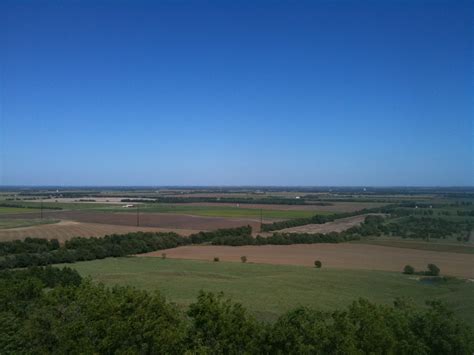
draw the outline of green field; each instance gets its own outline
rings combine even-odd
[[[6,207],[0,206],[0,214],[6,214],[25,213],[37,213],[41,210],[33,208],[10,207]]]
[[[221,206],[203,206],[189,205],[167,204],[144,204],[140,206],[140,212],[147,213],[168,213],[185,214],[212,217],[246,218],[260,218],[260,209],[255,209],[239,207]],[[317,214],[332,214],[331,212],[321,211],[293,210],[272,210],[270,205],[268,208],[262,210],[262,217],[267,218],[284,219],[301,218],[313,216]],[[135,207],[127,209],[110,205],[102,208],[96,208],[97,211],[122,212],[135,212]]]
[[[57,223],[58,221],[59,220],[47,219],[0,219],[0,229],[6,229],[13,228],[26,227],[47,224]]]
[[[169,300],[183,306],[194,302],[200,289],[216,292],[222,291],[229,297],[241,303],[260,319],[273,320],[281,313],[301,305],[323,310],[331,310],[340,308],[361,297],[380,303],[390,303],[397,297],[409,297],[422,306],[427,299],[444,299],[458,315],[474,326],[474,283],[457,280],[443,281],[431,284],[420,282],[400,273],[327,269],[318,269],[296,266],[291,266],[198,261],[154,258],[150,257],[129,257],[127,258],[114,258],[69,264],[68,266],[76,269],[84,276],[90,275],[93,279],[109,285],[129,285],[148,290],[159,290]]]

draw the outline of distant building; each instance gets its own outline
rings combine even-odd
[[[302,198],[299,196],[294,197],[297,199],[298,199]]]

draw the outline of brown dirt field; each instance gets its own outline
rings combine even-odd
[[[276,231],[276,232],[281,233],[319,233],[340,232],[352,227],[360,225],[368,215],[378,215],[376,214],[365,214],[361,215],[338,219],[332,222],[328,222],[323,224],[310,224],[296,227],[288,228]],[[273,233],[265,233],[270,235]]]
[[[166,213],[140,213],[140,226],[147,227],[154,227],[174,229],[209,230],[213,230],[221,228],[231,228],[243,226],[249,224],[255,230],[259,230],[260,224],[258,219],[244,219],[217,217],[209,217]],[[46,218],[77,221],[77,222],[107,224],[123,226],[136,226],[136,213],[130,213],[91,212],[83,211],[46,211],[43,216]],[[26,214],[11,214],[5,215],[5,218],[32,218]]]
[[[344,212],[352,212],[367,208],[371,208],[380,207],[386,205],[385,203],[359,202],[329,202],[333,205],[329,206],[305,205],[293,205],[271,204],[240,204],[240,208],[258,209],[281,210],[316,211],[322,211],[339,213]],[[185,205],[206,206],[226,206],[235,207],[237,203],[224,203],[202,202],[197,202],[195,203],[189,203]]]
[[[55,224],[40,225],[28,227],[5,229],[0,230],[0,241],[16,240],[23,239],[27,237],[34,237],[50,239],[57,239],[61,242],[76,237],[100,237],[112,234],[122,234],[139,231],[148,232],[174,232],[179,234],[185,236],[198,232],[198,230],[148,227],[125,226],[102,224],[88,223],[84,223],[72,221],[62,221]]]
[[[324,267],[332,268],[377,270],[401,272],[406,264],[410,264],[418,270],[425,270],[428,263],[433,263],[439,266],[443,275],[450,275],[463,278],[474,278],[474,255],[398,248],[345,243],[337,244],[320,243],[322,244],[275,245],[231,247],[232,246],[187,246],[143,254],[139,256],[160,256],[165,252],[169,258],[207,260],[211,261],[215,257],[219,257],[221,261],[240,262],[240,257],[246,255],[249,262],[271,264],[280,264],[313,266],[314,260],[321,260]]]

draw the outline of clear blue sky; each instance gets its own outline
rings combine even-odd
[[[0,1],[0,100],[0,184],[111,185],[474,185],[473,2],[452,0],[316,1],[15,1]]]

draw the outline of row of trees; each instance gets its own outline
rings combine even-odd
[[[88,281],[77,282],[69,269],[58,270],[55,281],[44,283],[41,269],[31,272],[25,270],[21,276],[15,276],[16,272],[0,273],[0,348],[3,354],[36,353],[65,354],[94,353],[201,354],[393,354],[471,354],[474,350],[474,342],[472,330],[441,303],[432,301],[427,308],[420,309],[402,300],[397,300],[393,306],[377,305],[362,299],[355,302],[345,309],[331,312],[321,312],[313,309],[301,307],[281,315],[275,323],[269,324],[255,319],[242,305],[226,299],[222,294],[200,293],[196,301],[185,310],[167,301],[157,292],[151,293],[128,287],[107,288]]]
[[[157,250],[172,248],[191,243],[189,239],[178,235],[174,233],[149,233],[138,232],[122,235],[112,235],[101,238],[84,238],[80,237],[74,238],[68,241],[60,248],[47,251],[25,252],[9,254],[0,259],[0,269],[17,268],[33,266],[38,266],[61,263],[72,263],[78,261],[101,259],[108,257],[118,257],[149,252]]]
[[[403,237],[426,239],[435,238],[445,238],[453,235],[470,233],[470,232],[474,227],[474,221],[465,220],[459,221],[454,221],[441,218],[420,217],[410,216],[404,218],[395,220],[386,224],[381,227],[381,233],[388,235],[393,235]]]
[[[220,229],[210,232],[200,232],[187,237],[183,237],[175,233],[136,232],[120,235],[111,235],[100,238],[93,237],[89,238],[79,237],[66,241],[64,245],[60,246],[57,240],[51,240],[32,238],[27,238],[22,241],[0,242],[0,269],[19,268],[33,266],[41,266],[53,264],[100,259],[108,257],[118,257],[143,253],[159,250],[173,248],[183,245],[209,243],[222,238],[234,238],[246,237],[251,238],[252,228],[247,226],[228,229]]]
[[[18,203],[12,204],[14,203],[0,203],[0,207],[20,208],[32,209],[36,209],[40,207],[38,204],[30,205],[16,204]],[[44,205],[43,208],[45,209],[58,210],[62,210],[62,208],[60,207],[48,205]]]
[[[274,233],[271,237],[252,236],[252,226],[246,226],[228,229],[220,229],[209,232],[200,232],[185,238],[174,233],[165,233],[137,232],[120,235],[112,235],[101,238],[91,238],[77,237],[67,241],[61,247],[57,240],[49,240],[34,238],[27,238],[23,241],[4,242],[0,243],[0,269],[4,269],[65,263],[131,255],[172,248],[189,244],[200,244],[207,243],[215,245],[229,245],[233,246],[246,245],[282,245],[320,243],[336,243],[359,239],[365,235],[373,235],[384,219],[379,216],[367,216],[364,222],[360,225],[339,233],[335,232],[324,234],[292,233]]]
[[[221,203],[250,204],[267,204],[272,205],[272,204],[295,205],[306,205],[329,206],[333,203],[307,200],[303,198],[298,199],[273,197],[260,198],[242,197],[172,197],[168,197],[153,197],[152,199],[148,198],[129,198],[121,199],[121,202],[130,203],[144,202],[149,203],[204,203],[208,202]]]
[[[36,253],[50,251],[54,250],[59,249],[60,245],[58,240],[54,239],[50,240],[37,238],[32,238],[28,237],[21,241],[19,240],[0,242],[0,256],[3,256],[11,254],[28,253]]]

